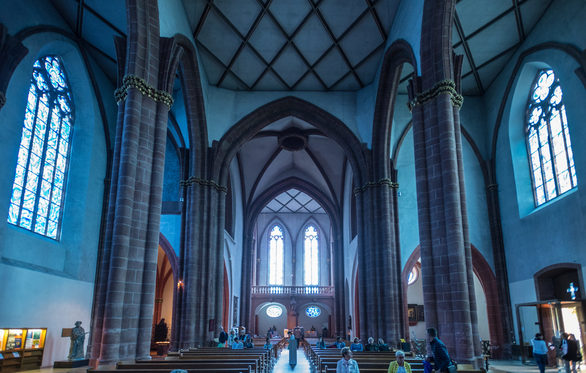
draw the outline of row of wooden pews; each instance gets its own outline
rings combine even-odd
[[[270,373],[275,363],[274,354],[275,350],[265,350],[261,347],[254,346],[256,348],[248,349],[234,350],[226,348],[207,347],[194,349],[184,350],[174,354],[172,353],[164,360],[143,360],[132,362],[121,362],[117,363],[115,368],[111,369],[100,367],[97,369],[88,369],[88,373],[169,373],[170,371],[178,369],[185,370],[189,373],[212,372]],[[274,347],[283,346],[282,340],[278,342]]]
[[[380,373],[387,372],[390,363],[396,359],[395,352],[366,352],[353,352],[353,359],[357,361],[361,373]],[[323,349],[318,349],[314,346],[308,346],[304,348],[306,356],[315,369],[317,373],[330,373],[336,371],[337,363],[342,357],[340,349],[333,348]],[[405,361],[409,363],[413,373],[423,373],[423,360],[411,357],[407,352]],[[473,369],[471,366],[459,365],[458,370],[459,373],[483,373],[482,370]]]

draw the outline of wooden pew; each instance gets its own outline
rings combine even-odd
[[[118,363],[116,369],[118,373],[128,373],[128,371],[138,370],[143,371],[145,370],[163,372],[168,372],[175,369],[196,370],[206,369],[209,371],[214,371],[218,368],[228,368],[250,372],[261,373],[258,369],[258,360],[248,359],[236,360],[238,359],[228,360],[203,359],[196,361],[191,361],[187,363],[172,362],[162,363]]]

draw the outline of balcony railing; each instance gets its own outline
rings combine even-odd
[[[299,295],[325,295],[334,296],[334,286],[288,286],[269,285],[265,286],[252,286],[252,295],[258,294],[281,295],[288,295],[292,294]]]

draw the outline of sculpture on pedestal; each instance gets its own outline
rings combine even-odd
[[[77,360],[81,360],[85,358],[84,353],[85,329],[81,327],[82,321],[75,321],[75,328],[72,328],[70,339],[71,339],[70,350],[68,358],[69,361]]]

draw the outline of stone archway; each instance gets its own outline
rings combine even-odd
[[[479,250],[471,244],[472,258],[472,264],[474,273],[480,282],[486,298],[486,303],[488,323],[491,346],[493,346],[493,357],[499,357],[503,349],[504,339],[498,300],[497,283],[496,278],[492,269]],[[414,266],[417,265],[420,255],[420,246],[417,246],[408,259],[402,271],[403,299],[407,300],[407,285],[409,274]],[[409,335],[408,323],[406,321],[405,335]],[[405,301],[405,317],[407,317],[407,305]]]

